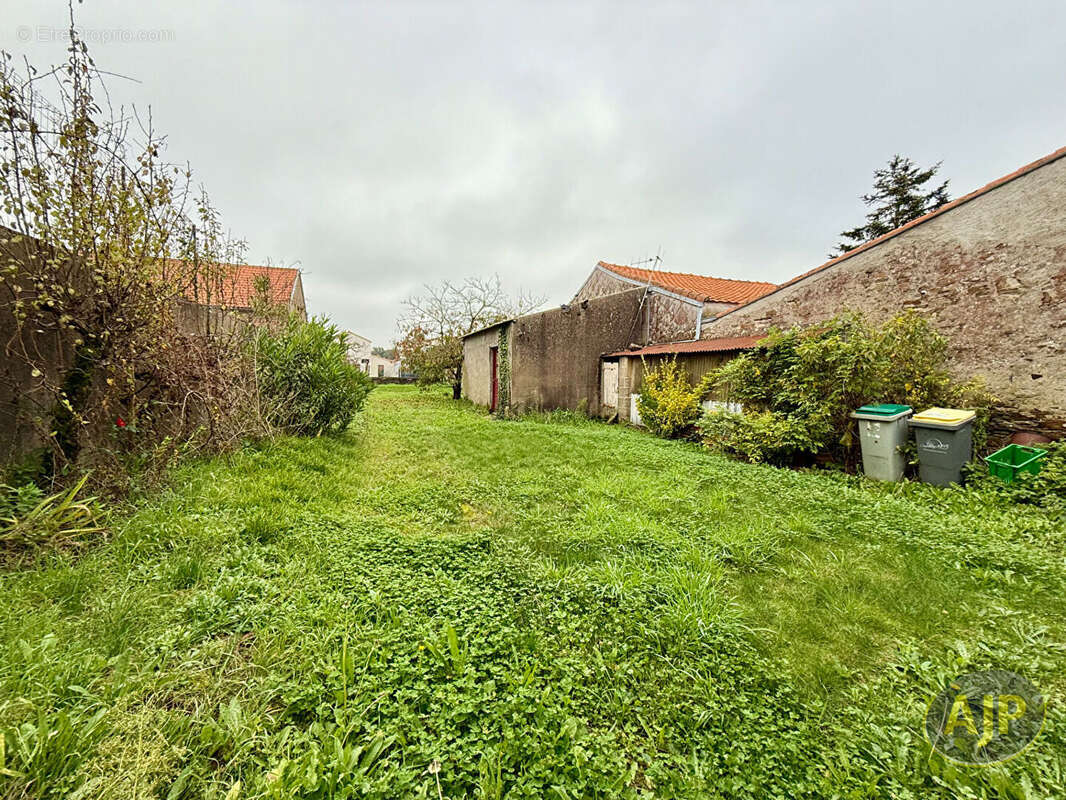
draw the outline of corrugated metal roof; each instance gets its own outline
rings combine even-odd
[[[726,352],[750,349],[764,337],[756,336],[752,337],[738,337],[685,341],[657,344],[631,350],[623,350],[607,354],[606,357],[634,356],[641,356],[669,354]]]

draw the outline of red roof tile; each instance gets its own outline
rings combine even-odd
[[[752,337],[739,337],[684,341],[652,345],[632,350],[624,350],[607,354],[607,357],[628,356],[641,356],[667,354],[724,352],[751,349],[764,337],[758,336]]]
[[[898,235],[987,193],[1015,179],[1066,156],[1066,146],[1044,157],[1028,164],[1011,173],[989,183],[982,187],[879,237],[863,244],[787,281],[776,287],[766,294],[782,289],[835,265],[851,257],[874,247]],[[715,318],[722,317],[737,309],[728,309],[718,314]],[[745,302],[752,302],[760,297],[754,297]]]
[[[256,281],[264,277],[267,281],[267,297],[272,305],[288,306],[292,297],[299,270],[292,268],[246,265],[221,264],[223,275],[217,287],[209,293],[202,287],[188,287],[184,293],[189,301],[203,303],[208,302],[212,305],[222,305],[232,308],[251,308],[257,293]]]
[[[744,303],[757,298],[777,288],[773,283],[727,279],[684,273],[659,271],[612,264],[600,261],[597,266],[626,278],[644,283],[649,283],[660,288],[698,300],[708,302]]]

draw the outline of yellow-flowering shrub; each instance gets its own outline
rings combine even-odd
[[[665,438],[674,438],[687,432],[701,416],[700,390],[692,386],[685,371],[675,358],[661,363],[657,368],[645,373],[641,393],[637,401],[637,407],[644,424],[654,433]]]

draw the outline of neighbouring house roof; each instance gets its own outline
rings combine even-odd
[[[907,231],[988,193],[997,188],[1066,156],[1066,147],[1062,147],[1049,155],[1032,162],[961,197],[904,225],[865,243],[783,283],[764,294],[769,294],[785,288],[836,265],[852,257],[877,246]],[[743,304],[735,308],[722,311],[715,318],[723,317],[741,308]],[[755,297],[745,302],[752,302],[761,297]]]
[[[648,284],[703,302],[745,303],[770,292],[777,288],[774,283],[728,279],[686,273],[661,271],[618,265],[600,261],[597,266],[631,281]]]
[[[606,355],[605,357],[636,356],[644,356],[670,354],[699,353],[728,352],[751,349],[764,337],[760,336],[752,337],[738,337],[674,342],[652,345],[636,349],[617,351]]]
[[[257,282],[263,277],[267,282],[267,300],[274,305],[288,306],[293,297],[297,280],[300,274],[298,269],[290,268],[250,265],[221,264],[223,275],[220,286],[210,293],[204,287],[188,287],[185,292],[186,299],[196,303],[225,306],[233,308],[252,308],[257,295]],[[211,296],[220,292],[221,296]]]

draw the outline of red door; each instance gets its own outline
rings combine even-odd
[[[490,347],[490,411],[493,412],[497,409],[498,395],[498,347]]]

